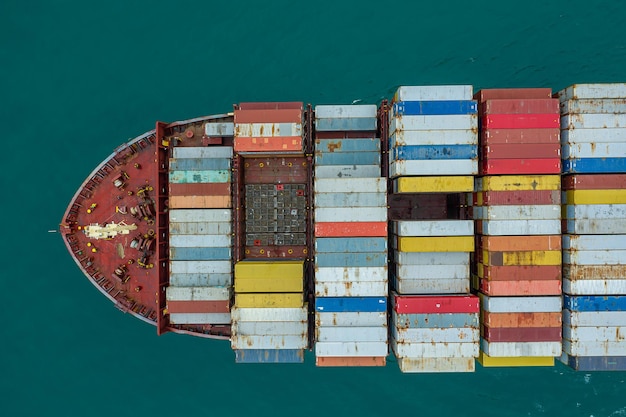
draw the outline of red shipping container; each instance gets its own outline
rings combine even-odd
[[[245,102],[239,104],[239,110],[254,110],[285,109],[296,109],[303,110],[303,102]]]
[[[271,110],[235,110],[234,115],[234,123],[302,123],[302,111],[299,109],[273,109]]]
[[[429,296],[407,295],[399,295],[392,292],[393,306],[395,312],[403,314],[419,314],[442,313],[478,313],[480,310],[478,297],[474,295],[437,295]]]
[[[315,222],[315,237],[387,237],[388,233],[387,222]]]
[[[169,195],[172,196],[230,196],[231,194],[231,183],[191,183],[185,184],[173,183],[169,183]]]
[[[481,324],[492,328],[513,327],[517,328],[522,327],[561,327],[562,319],[562,312],[536,312],[532,313],[528,312],[506,313],[494,313],[483,311],[481,313]]]
[[[552,90],[549,88],[507,88],[505,89],[484,89],[479,91],[474,94],[474,98],[480,102],[483,102],[487,100],[500,99],[548,99],[552,98]]]
[[[577,174],[562,177],[562,188],[565,190],[573,190],[575,189],[580,190],[621,189],[626,189],[626,174]]]
[[[234,143],[234,151],[238,153],[245,152],[283,153],[295,154],[299,154],[303,153],[303,146],[302,137],[298,136],[277,136],[275,137],[236,137]]]
[[[547,158],[545,159],[483,159],[481,166],[481,174],[486,175],[496,175],[501,174],[505,175],[526,174],[560,174],[561,170],[561,158]]]
[[[480,291],[486,295],[495,296],[534,296],[561,295],[562,289],[560,280],[537,280],[515,281],[497,281],[482,279],[480,282]]]
[[[524,128],[522,129],[481,129],[480,138],[480,143],[483,145],[489,145],[511,143],[547,143],[560,144],[560,128],[540,129],[534,129]]]
[[[531,265],[487,266],[483,266],[483,271],[480,277],[489,281],[515,281],[538,280],[545,281],[556,280],[560,280],[562,276],[561,265]]]
[[[482,146],[481,149],[481,155],[483,159],[509,159],[534,158],[538,159],[553,158],[560,158],[561,154],[561,149],[560,144],[556,143],[543,144],[541,143],[525,143],[523,144],[509,143],[507,144],[502,144]]]
[[[557,190],[521,190],[517,191],[487,191],[479,193],[475,193],[475,204],[487,206],[488,205],[540,205],[544,204],[548,205],[557,204],[561,204],[561,193]]]
[[[228,313],[230,309],[228,300],[213,300],[211,301],[167,301],[167,307],[168,313]]]
[[[482,103],[480,110],[481,114],[551,114],[549,113],[558,114],[560,111],[558,99],[497,99],[493,100],[487,100]]]
[[[561,342],[561,327],[523,327],[501,328],[492,328],[485,326],[481,326],[481,336],[485,339],[491,342]]]
[[[560,118],[558,114],[488,114],[481,118],[482,124],[482,128],[487,129],[496,129],[537,128],[545,129],[556,128],[560,128]]]

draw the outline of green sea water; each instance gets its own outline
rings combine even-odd
[[[626,416],[626,372],[602,373],[575,372],[559,364],[553,368],[479,369],[473,374],[401,374],[393,362],[383,369],[317,369],[311,353],[304,365],[236,365],[228,343],[172,334],[157,337],[155,328],[115,309],[83,276],[66,251],[59,235],[47,231],[57,228],[69,199],[90,171],[122,142],[154,127],[155,120],[171,121],[227,111],[238,101],[302,101],[314,104],[371,103],[390,97],[398,85],[473,84],[475,89],[495,87],[550,87],[556,91],[572,83],[626,81],[626,4],[622,1],[433,1],[226,1],[47,1],[1,0],[0,5],[0,116],[1,128],[0,177],[2,225],[0,253],[0,416],[294,416],[299,415],[386,416]]]

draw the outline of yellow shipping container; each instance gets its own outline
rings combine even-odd
[[[397,193],[423,193],[434,192],[445,193],[468,192],[472,192],[474,188],[474,176],[434,176],[432,177],[402,177],[397,179]]]
[[[446,236],[444,237],[397,237],[397,250],[405,252],[470,252],[474,251],[474,236]]]
[[[567,190],[565,193],[565,199],[564,204],[626,204],[626,189],[607,189],[605,190]]]
[[[304,273],[304,260],[287,260],[267,261],[245,260],[235,264],[235,268],[234,275],[235,281],[240,278],[247,279],[255,279],[260,277],[267,278],[278,278],[282,279],[289,278],[298,278],[302,280]]]
[[[507,191],[530,190],[561,190],[561,179],[560,175],[507,175],[505,176],[486,176],[482,178],[482,191]]]
[[[478,361],[483,367],[521,367],[554,366],[555,362],[554,357],[491,357],[481,351],[479,354]]]
[[[239,277],[235,278],[234,283],[235,292],[240,293],[269,293],[273,292],[282,293],[286,293],[303,292],[303,278],[295,276],[291,277],[286,276],[282,277],[272,276],[274,277],[268,277],[260,275],[254,278],[243,278]]]
[[[253,294],[235,294],[235,306],[239,308],[301,308],[303,305],[303,293],[255,293]]]
[[[562,261],[562,251],[544,251],[546,250],[528,251],[492,252],[483,249],[483,263],[486,265],[513,266],[518,265],[524,266],[529,265],[561,265]]]

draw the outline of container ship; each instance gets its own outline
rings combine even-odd
[[[470,85],[404,86],[378,105],[306,105],[300,102],[239,103],[230,112],[171,123],[157,122],[155,128],[119,146],[80,184],[59,225],[65,245],[81,271],[118,309],[155,326],[158,335],[170,332],[229,341],[237,363],[301,363],[307,350],[314,350],[316,366],[385,366],[391,357],[402,372],[470,372],[481,366],[553,366],[557,359],[576,370],[626,370],[626,83],[612,84],[576,84],[555,93],[549,88],[475,89]]]

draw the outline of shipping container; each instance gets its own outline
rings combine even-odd
[[[172,313],[168,315],[170,324],[180,325],[195,324],[229,324],[231,319],[229,313]]]
[[[427,279],[415,279],[397,278],[392,275],[392,286],[397,292],[405,294],[451,294],[470,293],[470,288],[469,273],[468,276],[461,278],[440,278],[431,280]]]
[[[594,327],[601,326],[626,326],[626,310],[618,311],[572,311],[568,309],[563,309],[563,324],[573,326],[590,326]]]
[[[592,205],[566,205],[564,208],[564,217],[568,219],[583,220],[601,220],[612,219],[619,222],[618,219],[622,219],[626,218],[626,204],[594,204]]]
[[[574,342],[622,342],[626,341],[626,322],[624,326],[609,326],[605,325],[597,326],[571,326],[564,323],[563,330],[563,339],[564,339]]]
[[[513,357],[492,357],[481,351],[477,361],[484,367],[526,367],[549,366],[554,366],[555,359],[551,356],[541,357],[540,356],[534,357],[521,356]]]
[[[208,260],[231,260],[231,247],[174,247],[170,246],[169,253],[169,260],[174,261]],[[169,237],[175,237],[174,235]]]
[[[540,312],[530,313],[526,312],[506,313],[493,313],[486,311],[481,311],[481,323],[492,328],[503,328],[522,327],[526,328],[531,327],[556,327],[560,328],[562,323],[561,312],[552,312],[544,313]]]
[[[527,128],[547,129],[558,128],[559,126],[559,113],[531,114],[495,114],[491,113],[483,116],[481,118],[482,127],[486,129],[504,129]]]
[[[402,101],[394,103],[391,107],[389,115],[390,118],[402,115],[406,116],[413,115],[441,115],[464,114],[472,114],[477,113],[477,105],[476,101],[470,100],[438,100],[434,101]]]
[[[386,297],[318,297],[315,301],[315,311],[320,312],[387,312],[387,301]]]
[[[530,99],[517,98],[513,99],[505,99],[485,100],[481,105],[481,113],[502,114],[559,114],[559,103],[558,99]]]
[[[486,266],[480,262],[477,265],[477,273],[480,278],[491,281],[517,281],[540,280],[560,280],[562,276],[561,269],[561,265],[523,265],[501,266]]]
[[[587,84],[574,84],[558,92],[557,95],[561,102],[568,100],[593,99],[606,98],[622,98],[626,97],[626,83],[589,83]]]
[[[466,115],[439,115],[417,116],[399,116],[390,119],[389,135],[393,135],[397,131],[401,131],[418,130],[427,131],[439,129],[446,130],[470,130],[478,128],[478,119],[476,114],[468,114]]]
[[[482,128],[480,134],[480,144],[485,146],[488,145],[513,144],[522,144],[526,143],[537,144],[558,144],[560,141],[560,128],[541,129],[527,128],[503,129],[486,129]]]
[[[347,193],[333,192],[321,193],[322,192],[314,194],[314,202],[315,206],[320,208],[337,207],[387,207],[387,197],[385,193],[379,192],[355,192]],[[323,167],[315,167],[319,169]]]
[[[239,103],[238,110],[273,110],[292,109],[296,109],[303,110],[303,102],[245,102]]]
[[[626,143],[567,143],[562,145],[562,158],[565,159],[590,158],[626,158]]]
[[[197,147],[179,147],[173,147],[172,152],[173,158],[185,159],[186,158],[232,158],[233,154],[233,148],[228,146],[219,146]]]
[[[535,158],[524,159],[483,159],[481,166],[481,173],[485,175],[516,174],[555,174],[561,172],[561,158],[547,158],[543,159]]]
[[[626,356],[626,344],[624,340],[616,341],[571,341],[563,338],[562,347],[563,352],[572,356]]]
[[[592,174],[590,173],[607,174],[620,173],[626,171],[626,158],[584,158],[580,159],[567,159],[563,161],[563,173],[581,173]]]
[[[392,310],[390,324],[398,329],[425,329],[470,328],[474,328],[478,329],[479,325],[479,313],[433,313],[411,314],[399,314]]]
[[[561,117],[560,124],[561,129],[592,129],[615,128],[622,128],[626,127],[626,114],[568,114]]]
[[[234,349],[235,357],[235,363],[300,363],[304,362],[304,349]]]
[[[573,295],[603,295],[626,294],[626,278],[620,279],[605,279],[583,280],[570,280],[564,277],[563,282],[563,292]]]
[[[235,126],[235,135],[236,139],[241,138],[264,138],[266,139],[276,137],[302,137],[302,123],[237,123]]]
[[[394,235],[403,236],[468,236],[474,234],[474,223],[470,220],[451,220],[425,221],[414,220],[410,221],[392,221]]]
[[[371,152],[354,152],[316,153],[314,157],[314,163],[318,166],[351,165],[380,165],[381,161],[381,155],[379,151],[373,151]]]
[[[474,219],[491,220],[522,220],[526,219],[543,220],[561,220],[561,205],[509,205],[495,206],[474,207]]]
[[[481,220],[476,223],[477,233],[485,235],[509,236],[530,235],[540,235],[551,234],[556,235],[561,233],[561,220],[512,220]]]
[[[373,118],[377,117],[377,105],[315,105],[315,118]]]
[[[177,209],[194,208],[198,209],[215,208],[230,208],[232,205],[232,201],[230,196],[170,196],[168,202],[168,206],[173,209]]]
[[[231,326],[231,331],[233,335],[242,336],[296,336],[304,334],[307,334],[307,325],[306,321],[301,322],[289,321],[260,322],[252,321],[239,321],[233,320]]]
[[[617,264],[626,265],[626,250],[563,250],[563,263],[569,264],[586,265],[613,265]]]
[[[485,311],[492,313],[499,313],[552,312],[560,312],[562,305],[561,297],[550,296],[536,297],[492,297],[481,294],[479,294],[481,301],[481,308]]]
[[[400,86],[395,93],[393,100],[394,102],[411,101],[424,101],[455,100],[472,100],[473,92],[473,87],[470,85],[444,85],[440,86]]]
[[[268,261],[246,260],[235,263],[235,275],[236,279],[241,279],[245,278],[250,279],[255,279],[260,276],[264,276],[270,278],[302,278],[304,273],[304,261],[300,260],[284,260]]]
[[[318,267],[358,267],[362,266],[367,267],[381,267],[387,265],[387,253],[386,252],[372,252],[350,253],[317,253],[315,256],[315,265]]]
[[[326,156],[329,154],[340,154],[355,152],[359,153],[364,152],[380,152],[381,148],[381,143],[380,139],[373,137],[369,138],[331,139],[315,139],[315,155]]]
[[[530,190],[559,190],[561,186],[561,179],[560,175],[502,175],[498,176],[488,176],[475,179],[476,191],[507,191]]]
[[[439,160],[413,160],[395,161],[389,164],[389,176],[393,178],[400,176],[425,175],[458,175],[465,176],[478,174],[478,160],[461,159],[459,160],[447,161],[443,162]]]
[[[596,234],[600,235],[613,234],[622,234],[626,233],[626,218],[619,218],[615,218],[593,219],[595,218],[570,220],[564,221],[565,228],[564,232],[568,233],[583,234]]]
[[[315,345],[315,357],[385,357],[388,355],[388,346],[386,341],[382,342],[317,342]]]
[[[342,131],[377,131],[377,117],[367,117],[369,118],[361,117],[339,118],[321,118],[316,115],[315,122],[316,131],[322,132],[327,131],[337,132]]]
[[[303,144],[301,136],[281,136],[259,137],[239,137],[241,136],[235,138],[234,147],[235,152],[245,155],[245,154],[262,152],[267,153],[293,155],[298,155],[303,153]]]
[[[537,191],[533,190],[521,190],[519,191],[489,191],[476,193],[475,199],[477,205],[524,205],[561,204],[561,193],[557,190],[541,190]]]
[[[382,222],[387,220],[387,211],[386,207],[358,207],[358,209],[354,207],[335,207],[331,208],[321,207],[315,207],[314,212],[315,220],[323,223],[326,222],[352,222],[356,221],[369,222]]]
[[[524,356],[545,357],[549,356],[554,357],[561,355],[561,342],[489,342],[485,339],[481,339],[480,346],[481,350],[486,354],[492,357],[507,357]]]
[[[186,223],[169,221],[169,229],[170,237],[175,236],[186,236],[201,235],[205,236],[222,235],[230,235],[232,232],[232,228],[230,222],[192,222]]]
[[[390,344],[394,353],[397,358],[474,358],[478,356],[479,352],[479,342],[448,343],[413,343],[409,342],[405,343],[399,342],[391,337]]]
[[[495,281],[491,280],[480,280],[479,289],[482,293],[491,296],[533,296],[560,295],[562,291],[561,281],[557,280],[533,280],[505,281],[499,280]]]
[[[478,328],[421,328],[399,329],[392,326],[392,338],[399,343],[451,343],[478,342],[480,336]]]
[[[608,189],[621,189],[626,188],[626,174],[617,174],[597,175],[593,174],[589,175],[581,174],[571,175],[562,177],[562,189],[567,190],[576,189],[580,190],[585,189],[590,190],[597,189],[595,190]]]
[[[388,282],[386,278],[383,280],[378,281],[354,282],[339,281],[333,282],[316,282],[315,289],[315,295],[318,297],[369,297],[386,296],[388,293]]]
[[[435,313],[439,314],[452,313],[479,313],[479,297],[472,295],[449,295],[429,296],[407,295],[399,295],[392,292],[392,303],[394,311],[401,314],[426,314]]]
[[[234,115],[234,124],[257,123],[292,123],[301,124],[303,114],[302,109],[257,109],[253,110],[235,110]]]
[[[315,325],[319,327],[329,327],[333,326],[344,327],[387,327],[387,315],[386,310],[379,312],[315,312]]]
[[[232,211],[227,209],[206,209],[202,210],[184,209],[178,210],[169,210],[169,219],[170,223],[208,222],[230,222],[232,218]]]
[[[209,274],[203,273],[169,273],[169,282],[170,286],[189,287],[208,287],[206,286],[217,287],[230,286],[232,283],[232,273],[213,273]]]
[[[211,137],[224,137],[224,136],[228,137],[234,135],[234,122],[209,122],[205,124],[205,135]]]
[[[473,145],[422,145],[400,146],[394,148],[390,150],[392,160],[447,160],[470,159],[476,159],[478,154],[478,146]]]
[[[231,196],[231,183],[227,182],[225,183],[187,183],[183,184],[175,183],[170,183],[168,186],[170,196]]]
[[[399,237],[395,236],[393,240],[394,248],[403,252],[457,252],[461,251],[466,252],[472,252],[474,249],[474,236],[457,236],[435,237]]]
[[[315,270],[315,279],[316,283],[333,282],[333,283],[342,282],[346,283],[365,282],[375,282],[386,281],[388,276],[388,268],[386,265],[379,267],[367,267],[363,266],[351,267],[317,267]]]
[[[452,265],[469,264],[469,252],[405,252],[393,251],[395,262],[402,265]]]
[[[478,143],[477,129],[443,129],[421,130],[408,130],[396,129],[394,133],[389,136],[390,149],[399,146],[430,145],[474,145]]]
[[[521,236],[513,238],[509,236],[481,236],[479,242],[482,249],[493,251],[516,251],[539,250],[561,250],[561,235],[537,235],[533,236]]]
[[[316,338],[317,342],[387,342],[387,327],[318,327],[316,330]]]
[[[375,165],[363,165],[360,164],[356,165],[337,165],[315,166],[314,171],[314,178],[375,178],[381,176],[381,168],[379,164]],[[378,195],[383,199],[387,197],[382,194],[371,193],[367,193],[373,195]],[[335,194],[327,193],[330,195],[337,195],[342,196],[342,194]],[[325,194],[317,194],[321,196]],[[352,194],[348,194],[345,196],[349,196]]]
[[[396,178],[393,182],[393,193],[428,193],[432,192],[443,193],[472,192],[474,189],[473,176],[435,176],[431,177],[406,177]]]
[[[382,367],[386,366],[386,357],[382,356],[373,356],[369,357],[316,357],[316,366],[321,367]]]
[[[232,349],[302,349],[306,348],[308,345],[306,334],[296,335],[243,335],[233,334],[230,339]]]
[[[572,143],[621,143],[626,141],[626,130],[622,128],[607,128],[597,129],[593,128],[581,129],[565,129],[561,131],[560,140],[561,144]]]
[[[485,326],[481,326],[480,336],[490,342],[561,342],[561,327],[532,327],[492,328]]]
[[[171,286],[166,288],[166,301],[206,301],[229,300],[231,295],[231,287],[175,287]]]
[[[560,359],[563,363],[578,371],[622,371],[626,370],[626,356],[571,356],[563,352]]]
[[[180,301],[173,301],[171,300],[167,302],[167,312],[171,314],[174,313],[230,313],[229,304],[229,300],[216,300],[212,301],[208,300]]]
[[[206,170],[198,171],[200,170],[182,171],[169,171],[169,183],[227,183],[231,181],[231,171],[227,169],[225,170]]]
[[[298,308],[303,306],[303,293],[253,293],[251,294],[239,293],[235,295],[235,306],[239,308]]]
[[[171,158],[169,161],[169,171],[193,171],[216,170],[228,170],[231,166],[231,160],[224,158],[200,158],[178,159]]]
[[[413,358],[405,357],[397,360],[400,371],[404,373],[419,373],[466,372],[475,372],[475,361],[473,357],[467,358],[444,358]]]
[[[553,251],[515,251],[497,252],[484,250],[482,257],[482,262],[484,265],[497,266],[528,265],[561,265],[561,251],[557,250]]]
[[[235,270],[234,288],[237,293],[266,293],[270,292],[279,293],[287,293],[302,292],[304,288],[303,280],[302,276],[273,275],[265,274],[260,269],[257,276],[253,277],[241,277],[237,275],[237,270]]]
[[[613,296],[571,296],[564,293],[563,300],[564,309],[575,311],[626,311],[626,296],[615,295]]]
[[[386,193],[386,179],[382,177],[380,178],[354,178],[332,179],[317,179],[315,182],[315,193],[334,193],[338,192],[345,193]]]
[[[229,234],[222,235],[169,235],[169,244],[171,248],[207,248],[211,247],[216,248],[229,248],[232,244],[232,236]]]
[[[232,265],[230,261],[170,261],[170,273],[177,274],[177,273],[188,274],[194,274],[198,273],[211,274],[215,273],[222,274],[232,272]]]
[[[387,249],[387,239],[378,237],[373,237],[369,238],[317,238],[315,241],[315,249],[316,253],[328,252],[330,253],[345,252],[349,253],[364,252],[385,252]]]
[[[237,321],[246,322],[268,322],[281,321],[306,322],[308,313],[306,306],[301,308],[242,308],[235,306],[232,307],[231,312],[233,322]]]
[[[552,159],[561,157],[561,146],[557,143],[525,143],[521,144],[509,143],[507,144],[502,144],[484,145],[481,149],[481,156],[484,160],[489,159],[518,159],[539,158]]]
[[[451,265],[407,265],[395,264],[395,274],[398,279],[419,280],[461,279],[468,279],[469,275],[469,263],[463,263],[465,264]]]
[[[314,227],[316,237],[373,237],[387,237],[387,221],[379,222],[317,222],[316,220]]]
[[[503,88],[499,89],[483,89],[478,91],[474,96],[480,103],[488,100],[507,99],[525,100],[526,99],[548,99],[552,98],[552,90],[549,88]]]
[[[591,265],[563,264],[563,277],[572,281],[581,280],[605,279],[609,280],[622,279],[626,276],[626,265]]]

